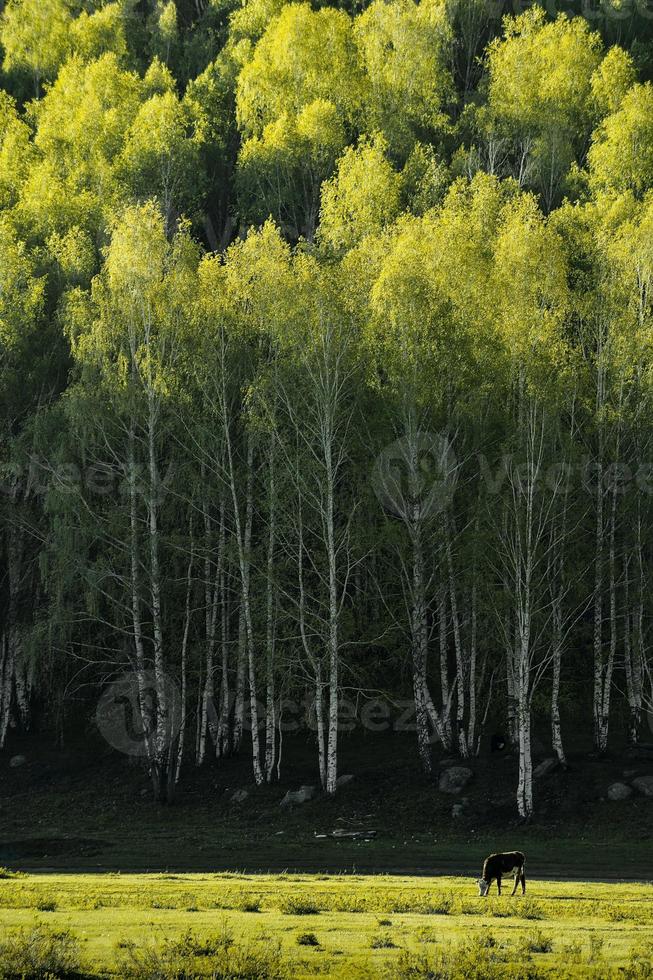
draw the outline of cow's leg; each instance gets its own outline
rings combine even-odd
[[[499,875],[496,880],[497,882],[497,888],[498,894],[500,897],[501,893],[501,876]]]
[[[512,893],[511,892],[511,897],[515,895],[520,879],[520,872],[517,872],[514,877],[514,881]]]
[[[521,874],[521,878],[522,894],[525,894],[526,887],[525,880],[525,872],[522,870]]]

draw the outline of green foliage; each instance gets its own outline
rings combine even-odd
[[[320,239],[337,251],[345,251],[355,246],[368,235],[377,234],[394,221],[399,214],[401,194],[401,180],[387,159],[385,142],[381,137],[362,139],[356,148],[348,148],[339,162],[336,175],[323,185],[320,219]]]
[[[0,975],[7,980],[18,980],[23,977],[32,980],[47,980],[52,977],[71,977],[77,975],[80,958],[79,946],[76,938],[67,930],[55,930],[43,925],[37,925],[30,929],[26,929],[15,932],[0,941]]]
[[[417,137],[433,135],[446,125],[445,108],[454,96],[450,67],[453,40],[446,4],[443,0],[425,0],[418,4],[411,0],[399,0],[391,4],[383,0],[374,0],[355,21],[354,34],[365,73],[365,97],[363,113],[363,128],[368,132],[379,130],[384,134],[392,151],[406,158]]]
[[[37,95],[41,81],[54,81],[59,69],[72,49],[71,28],[72,23],[71,4],[66,0],[9,0],[2,13],[0,24],[0,40],[4,49],[4,71],[16,69],[30,72],[34,78]]]
[[[311,898],[308,895],[297,894],[293,895],[289,895],[283,898],[280,904],[280,910],[283,914],[290,915],[317,915],[320,911],[318,904]]]
[[[595,133],[588,157],[591,187],[599,191],[630,191],[639,196],[650,186],[653,173],[653,154],[651,150],[651,134],[653,130],[653,87],[648,83],[633,86],[623,98],[618,108],[610,115],[606,117]]]
[[[137,946],[132,943],[124,945],[119,967],[121,975],[132,980],[177,980],[208,975],[214,980],[286,980],[290,975],[278,951],[229,945],[217,947],[198,940],[189,932],[179,940],[168,940],[158,945]]]
[[[285,114],[296,115],[306,106],[318,100],[330,101],[334,104],[343,123],[352,122],[360,104],[362,77],[358,66],[349,17],[342,12],[327,8],[313,12],[308,4],[292,4],[285,7],[270,23],[238,77],[236,111],[239,127],[246,137],[261,135],[266,127]]]

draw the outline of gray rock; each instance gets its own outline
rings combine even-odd
[[[355,778],[353,774],[343,774],[337,778],[336,785],[337,788],[340,788],[352,782]]]
[[[24,755],[16,755],[10,759],[9,766],[12,768],[17,768],[26,764],[27,760]]]
[[[533,778],[536,780],[542,778],[555,769],[558,765],[558,759],[554,757],[550,757],[543,760],[535,769],[533,773]]]
[[[302,785],[298,791],[288,791],[279,806],[299,805],[311,800],[314,798],[316,791],[315,787],[310,785]]]
[[[239,804],[244,802],[248,798],[249,794],[248,789],[241,788],[234,791],[230,798],[230,802],[235,804]]]
[[[441,773],[439,778],[438,787],[441,792],[452,794],[459,794],[473,776],[472,770],[468,768],[460,766],[452,766]]]
[[[624,783],[620,782],[615,782],[608,787],[607,794],[608,799],[612,801],[618,801],[628,799],[632,794],[632,788]]]
[[[457,819],[461,818],[464,814],[465,806],[463,802],[461,802],[453,805],[451,813],[452,818]]]
[[[653,774],[648,774],[637,778],[632,781],[632,786],[645,796],[649,797],[653,797]]]

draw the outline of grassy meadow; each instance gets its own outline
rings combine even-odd
[[[0,976],[124,976],[148,980],[205,976],[235,980],[324,977],[452,978],[521,977],[652,977],[653,888],[652,884],[528,881],[526,897],[511,897],[509,887],[500,898],[479,899],[472,879],[347,875],[156,874],[138,875],[113,873],[102,875],[12,875],[0,881]]]

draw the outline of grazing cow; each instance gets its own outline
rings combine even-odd
[[[493,854],[486,858],[483,866],[482,877],[477,880],[480,896],[484,897],[488,895],[492,881],[496,879],[498,894],[501,895],[501,881],[503,876],[514,876],[514,885],[512,893],[514,897],[518,885],[521,881],[522,893],[525,894],[525,875],[524,871],[525,857],[522,852],[514,851],[515,852],[497,853]]]

